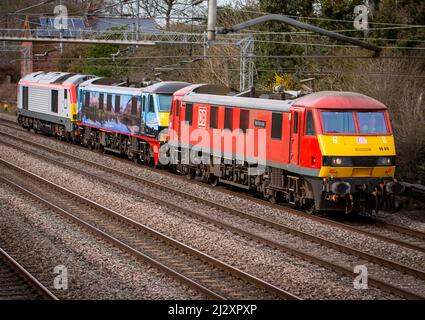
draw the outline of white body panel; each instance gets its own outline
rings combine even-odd
[[[64,98],[64,91],[68,89],[53,89],[58,91],[58,112],[52,112],[52,89],[50,88],[40,87],[28,85],[28,105],[28,111],[38,112],[44,114],[61,117],[68,118],[70,117],[69,113],[70,113],[69,91],[67,94],[67,99]],[[18,108],[21,109],[23,108],[22,102],[22,85],[19,85],[18,90]]]

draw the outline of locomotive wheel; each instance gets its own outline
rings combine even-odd
[[[275,204],[277,203],[277,200],[275,196],[270,196],[268,199],[270,203]]]
[[[305,212],[310,215],[316,214],[315,213],[316,211],[314,201],[312,200],[307,200],[303,207],[304,211]]]
[[[214,176],[212,176],[209,178],[210,184],[211,186],[216,187],[219,183],[219,181],[218,177]]]
[[[193,170],[189,169],[188,170],[186,177],[190,180],[193,180],[195,178],[195,174],[194,174]]]
[[[278,202],[277,196],[276,192],[273,192],[273,194],[268,196],[268,199],[270,203],[275,204]]]

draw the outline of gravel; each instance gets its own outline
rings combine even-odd
[[[59,217],[48,209],[24,196],[5,184],[0,184],[0,246],[12,255],[38,279],[56,295],[61,299],[199,299],[204,298],[181,284],[165,275],[143,262],[137,261],[120,250],[101,240],[96,238],[83,229]],[[57,290],[53,287],[54,279],[57,275],[53,271],[57,265],[65,265],[68,271],[68,290]]]

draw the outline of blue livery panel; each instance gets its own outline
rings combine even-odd
[[[110,94],[99,92],[82,90],[79,101],[78,108],[80,122],[87,125],[128,134],[132,134],[137,135],[141,133],[141,110],[140,97],[128,95],[114,94]]]

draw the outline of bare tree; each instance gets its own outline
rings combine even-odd
[[[170,27],[170,25],[172,20],[180,21],[189,20],[192,18],[192,13],[193,7],[192,0],[148,0],[146,1],[140,1],[140,5],[145,15],[150,18],[160,19],[164,19],[167,31]]]

